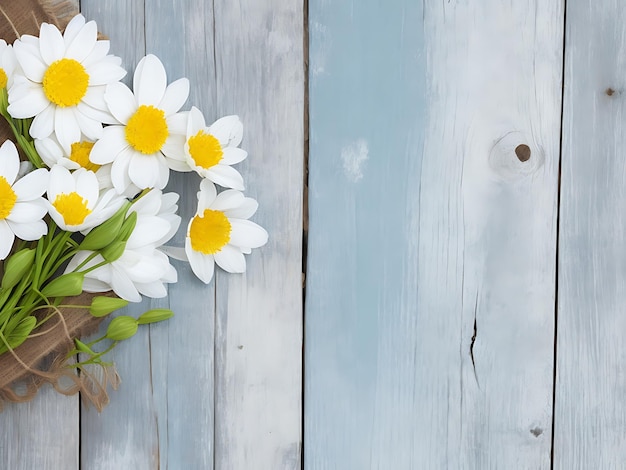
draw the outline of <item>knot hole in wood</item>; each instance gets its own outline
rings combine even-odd
[[[519,144],[515,149],[515,153],[518,158],[521,162],[525,162],[529,160],[531,156],[531,150],[529,146],[525,144]]]
[[[537,171],[544,164],[544,157],[542,149],[534,143],[533,139],[530,139],[520,131],[511,131],[506,133],[494,142],[489,155],[489,165],[494,172],[501,178],[507,180],[522,178]]]

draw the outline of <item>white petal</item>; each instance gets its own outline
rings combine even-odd
[[[85,107],[76,109],[74,115],[76,119],[79,126],[80,130],[89,140],[94,141],[101,138],[103,131],[103,127],[100,121],[89,116],[83,113],[81,110],[89,107]]]
[[[141,296],[127,275],[123,271],[113,267],[112,279],[111,285],[115,293],[120,297],[131,302],[141,302]]]
[[[182,261],[189,262],[188,258],[184,248],[167,246],[163,246],[158,249],[171,258]]]
[[[41,56],[46,64],[49,65],[63,57],[65,52],[65,44],[62,36],[59,30],[53,25],[46,23],[42,23],[40,29],[40,39],[39,43]]]
[[[167,296],[167,290],[162,282],[156,281],[151,283],[142,283],[136,282],[136,286],[139,292],[143,295],[150,298],[163,298]]]
[[[245,198],[243,202],[237,207],[230,209],[224,210],[225,215],[229,218],[244,219],[248,219],[255,213],[258,208],[258,202],[252,198]]]
[[[90,272],[84,279],[83,284],[83,291],[93,293],[106,292],[112,289],[109,284],[99,280],[89,277]]]
[[[265,229],[264,229],[255,223],[248,220],[232,219],[230,221],[232,229],[229,243],[238,247],[257,248],[266,244],[268,240],[268,234]]]
[[[68,156],[71,152],[71,144],[80,141],[81,134],[81,130],[74,113],[77,111],[73,108],[68,108],[56,107],[55,112],[54,124],[55,128],[55,134],[61,146]]]
[[[167,79],[165,70],[161,62],[156,56],[150,54],[141,59],[134,74],[133,89],[139,105],[150,105],[157,106],[163,99],[167,83]]]
[[[161,150],[164,155],[169,158],[183,162],[185,162],[186,158],[184,150],[185,142],[185,137],[177,135],[170,135],[166,140]]]
[[[110,48],[110,41],[106,40],[97,40],[95,45],[88,57],[83,60],[82,64],[86,69],[97,63],[105,58]],[[90,86],[92,83],[90,80]]]
[[[71,58],[82,63],[91,53],[95,46],[97,38],[97,24],[93,21],[89,21],[83,26],[75,37],[66,48],[65,57]]]
[[[51,167],[58,163],[63,157],[63,152],[61,148],[56,141],[51,138],[47,138],[43,139],[35,139],[34,144],[37,151],[40,156],[44,162],[48,167]]]
[[[0,219],[0,259],[5,259],[8,255],[12,247],[15,237],[13,231],[9,227],[6,221]]]
[[[131,181],[141,189],[158,187],[158,184],[160,179],[161,165],[156,155],[144,155],[136,152],[131,159],[128,171]],[[166,165],[165,167],[165,171],[169,171]]]
[[[210,126],[210,133],[216,137],[223,146],[237,146],[241,143],[243,134],[243,125],[237,115],[231,115],[219,119]]]
[[[200,213],[212,206],[213,203],[217,195],[217,191],[214,184],[210,181],[206,179],[202,179],[200,186],[200,190],[197,194],[198,198],[198,213]]]
[[[116,82],[121,79],[126,75],[126,71],[121,67],[112,63],[108,63],[111,61],[101,61],[91,66],[90,66],[87,72],[89,76],[89,86],[94,86],[105,85],[114,82]]]
[[[94,172],[81,168],[72,173],[76,183],[76,192],[84,198],[87,202],[87,207],[92,211],[98,199],[99,193],[99,185],[96,176]]]
[[[102,128],[101,124],[120,124],[112,115],[105,106],[105,110],[95,108],[82,102],[77,105],[77,111],[89,118],[97,124]]]
[[[182,112],[171,115],[166,118],[166,122],[168,127],[168,131],[171,137],[173,134],[182,136],[186,136],[188,119],[189,112]]]
[[[16,236],[23,240],[30,241],[38,240],[47,233],[48,228],[46,224],[42,219],[37,221],[32,221],[25,223],[14,223],[8,220],[7,223]]]
[[[11,103],[8,107],[8,111],[11,116],[18,119],[24,119],[32,117],[43,111],[50,103],[50,102],[45,96],[42,88],[34,88],[29,93],[29,94],[17,100],[11,102]]]
[[[221,163],[228,165],[236,164],[244,160],[248,155],[246,151],[242,149],[235,147],[227,147],[223,149],[223,155]]]
[[[244,194],[239,191],[230,189],[221,192],[215,199],[211,205],[211,209],[227,212],[226,211],[239,207],[245,200]]]
[[[47,212],[46,207],[42,204],[37,204],[30,202],[17,202],[12,209],[10,214],[6,219],[8,222],[25,224],[34,222],[43,218]]]
[[[226,165],[220,165],[218,164],[206,170],[206,177],[210,179],[215,183],[226,188],[232,188],[238,190],[244,190],[244,183],[241,174],[235,169]]]
[[[188,259],[193,272],[200,280],[206,284],[210,282],[213,277],[214,271],[214,258],[210,255],[204,255],[192,249],[189,238],[187,238],[185,248]]]
[[[128,146],[118,154],[113,163],[111,169],[111,179],[114,187],[119,194],[124,193],[131,184],[128,170],[132,157],[137,153]],[[92,150],[92,156],[93,154],[93,148]]]
[[[168,85],[165,91],[163,98],[157,107],[165,112],[166,117],[178,112],[187,100],[189,93],[189,80],[186,78],[181,78]]]
[[[19,171],[19,158],[15,144],[11,140],[6,140],[0,147],[0,176],[4,177],[11,186],[15,181]]]
[[[121,123],[126,124],[137,109],[137,103],[135,97],[130,89],[122,83],[117,82],[108,85],[104,94],[104,99],[112,115]]]
[[[50,136],[54,129],[54,118],[55,106],[50,103],[43,111],[36,115],[31,125],[29,132],[32,137],[36,139],[44,139]]]
[[[24,73],[29,80],[41,84],[47,67],[40,55],[38,44],[27,43],[22,40],[14,42],[14,50],[18,61]]]
[[[85,19],[83,15],[79,14],[73,17],[66,27],[63,36],[66,47],[70,45],[77,36],[85,24]]]
[[[49,177],[49,172],[42,168],[33,171],[24,176],[13,184],[13,189],[18,197],[18,201],[31,201],[42,196],[48,187]]]
[[[229,273],[241,273],[246,271],[246,262],[243,253],[237,248],[230,245],[225,245],[219,252],[214,255],[216,264]]]
[[[90,160],[95,163],[100,165],[110,163],[117,159],[122,152],[129,148],[129,145],[125,138],[125,128],[122,126],[109,126],[104,128],[102,136],[94,145],[90,154]]]
[[[204,117],[202,113],[199,109],[194,106],[193,105],[191,109],[188,113],[188,121],[186,133],[186,137],[190,137],[195,135],[201,130],[205,130],[206,126]]]
[[[75,191],[75,182],[69,170],[59,165],[57,165],[51,168],[50,173],[49,185],[47,190],[48,200],[53,204],[58,194],[67,194]]]
[[[86,104],[96,109],[101,110],[108,110],[107,105],[104,99],[104,96],[107,86],[102,85],[100,86],[90,86],[88,87],[85,95],[82,99],[82,103]]]

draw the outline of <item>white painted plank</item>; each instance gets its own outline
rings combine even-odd
[[[157,417],[157,406],[153,392],[150,350],[151,344],[148,328],[142,328],[132,340],[120,344],[108,357],[115,363],[122,380],[119,390],[110,393],[110,403],[100,415],[93,407],[81,409],[81,468],[97,470],[132,468],[157,468],[159,463],[159,423]],[[144,2],[140,0],[129,2],[118,0],[81,0],[81,10],[86,18],[96,20],[100,30],[111,39],[111,53],[122,58],[123,66],[131,72],[124,81],[131,84],[133,67],[145,53]],[[151,306],[146,300],[141,304],[135,304],[126,309],[125,313],[136,317]],[[154,325],[154,328],[165,328],[165,325]]]
[[[563,130],[562,190],[560,219],[558,325],[554,468],[566,470],[574,468],[622,469],[626,460],[626,443],[624,436],[626,425],[626,343],[624,339],[626,294],[626,201],[624,194],[626,179],[624,159],[626,102],[624,96],[626,61],[625,12],[623,2],[616,0],[590,1],[567,2],[567,20]]]
[[[0,468],[15,470],[30,470],[34,469],[49,470],[64,469],[71,470],[79,468],[79,403],[77,397],[68,397],[58,394],[51,386],[45,385],[31,402],[10,404],[6,405],[0,414]]]
[[[48,470],[65,469],[70,470],[79,468],[79,400],[78,396],[68,397],[60,395],[51,387],[46,384],[30,403],[7,404],[0,414],[0,427],[3,431],[0,435],[0,468],[15,470],[28,470],[35,469]],[[71,3],[75,3],[74,7],[78,11],[78,1],[66,3],[71,7]]]
[[[151,364],[154,384],[153,389],[159,433],[160,468],[212,469],[214,458],[214,352],[215,290],[213,284],[206,286],[197,280],[186,263],[175,263],[179,276],[177,284],[170,286],[168,300],[177,315],[162,328],[151,331]],[[170,82],[185,75],[190,81],[190,97],[184,109],[188,110],[192,104],[202,110],[210,122],[215,117],[215,71],[213,49],[213,8],[211,3],[188,0],[173,2],[169,0],[146,0],[146,52],[155,54],[164,62]],[[179,213],[183,219],[182,229],[171,244],[183,247],[187,222],[195,213],[200,179],[191,173],[179,174],[172,172],[168,188],[180,194]]]
[[[216,469],[299,469],[301,456],[302,306],[302,213],[304,90],[303,25],[303,1],[243,0],[237,2],[218,0],[215,4],[215,43],[217,70],[216,110],[219,115],[238,113],[244,124],[244,140],[241,146],[249,151],[249,157],[240,165],[249,195],[258,199],[260,207],[254,219],[267,229],[270,235],[269,244],[247,256],[248,270],[245,275],[230,275],[219,272],[217,276],[216,381]]]
[[[305,377],[305,465],[306,469],[504,468],[527,469],[550,468],[556,245],[556,205],[559,146],[563,5],[561,1],[399,2],[395,8],[372,0],[353,5],[334,0],[310,2],[311,90],[310,214],[307,283]],[[521,163],[514,151],[522,143],[531,150],[530,160]]]

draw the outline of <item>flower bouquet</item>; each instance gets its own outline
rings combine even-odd
[[[133,336],[141,325],[166,320],[174,314],[169,309],[152,309],[135,318],[127,315],[114,316],[100,336],[88,342],[80,339],[96,330],[103,317],[143,297],[159,298],[167,295],[166,284],[178,281],[170,257],[188,261],[193,272],[204,284],[212,280],[215,264],[229,272],[244,272],[246,267],[244,255],[267,242],[267,231],[249,220],[259,206],[254,199],[243,196],[243,178],[233,166],[248,157],[240,147],[244,127],[237,116],[225,116],[208,126],[199,108],[181,111],[189,95],[189,81],[183,77],[169,84],[163,64],[152,54],[141,59],[134,70],[132,89],[120,81],[126,74],[120,58],[109,54],[109,41],[99,39],[96,23],[76,14],[62,33],[55,25],[43,22],[37,36],[23,34],[11,45],[0,39],[0,111],[14,136],[0,145],[0,260],[4,260],[0,289],[0,401],[31,399],[41,383],[50,382],[62,393],[80,392],[100,408],[106,403],[106,383],[116,384],[116,375],[102,356],[119,342]],[[177,211],[178,194],[164,191],[171,171],[198,173],[200,177],[197,212],[186,224],[185,247],[166,246],[182,224]]]

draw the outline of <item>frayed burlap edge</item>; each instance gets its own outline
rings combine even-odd
[[[0,355],[0,411],[7,402],[23,402],[33,399],[42,385],[49,382],[59,393],[67,395],[81,394],[84,402],[93,404],[99,411],[108,403],[107,386],[116,388],[119,383],[119,378],[113,366],[96,365],[83,368],[79,372],[70,366],[73,359],[66,356],[74,347],[74,338],[83,337],[93,333],[97,330],[101,320],[90,315],[86,309],[69,308],[61,310],[21,345],[14,350]],[[42,22],[54,24],[61,30],[78,11],[74,2],[62,0],[21,0],[0,3],[0,37],[8,43],[12,43],[23,34],[37,35]],[[75,298],[65,300],[65,304],[88,305],[94,295],[84,294]],[[0,143],[14,137],[7,123],[0,119]]]

